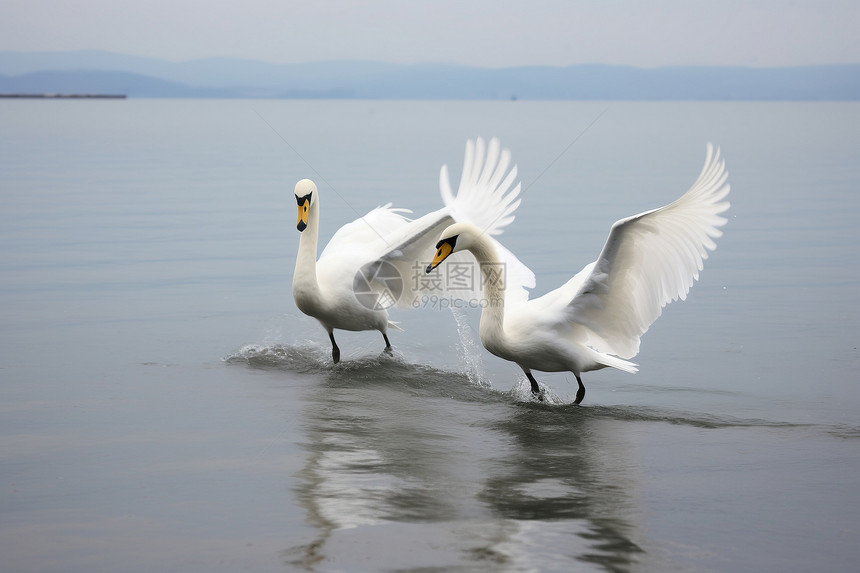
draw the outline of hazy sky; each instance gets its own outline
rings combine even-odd
[[[498,67],[532,64],[565,65],[584,63],[624,64],[649,67],[678,64],[776,66],[833,63],[860,63],[860,0],[851,0],[447,0],[141,0],[3,0],[0,21],[0,50],[35,51],[98,49],[178,61],[213,56],[248,58],[280,63],[343,59],[365,59],[411,63],[432,61]]]

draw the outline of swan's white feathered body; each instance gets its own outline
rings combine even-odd
[[[317,260],[320,208],[319,191],[313,182],[306,179],[298,182],[295,191],[299,212],[298,227],[301,233],[293,281],[293,293],[298,309],[317,319],[328,332],[333,345],[333,360],[339,361],[339,350],[334,340],[333,329],[354,331],[377,330],[382,333],[388,349],[387,329],[391,325],[386,308],[393,306],[412,308],[419,298],[431,291],[437,296],[476,296],[476,287],[461,291],[426,281],[420,273],[441,230],[457,221],[467,221],[497,235],[514,219],[514,212],[519,204],[520,184],[516,183],[516,166],[511,167],[509,151],[501,149],[495,138],[487,146],[480,137],[476,142],[467,142],[463,171],[457,195],[452,194],[446,165],[441,168],[440,181],[444,207],[415,220],[407,218],[408,210],[393,208],[389,203],[338,229]],[[502,254],[523,282],[533,285],[534,275],[499,245]],[[399,280],[399,288],[390,288]]]
[[[501,286],[485,279],[485,298],[491,303],[481,312],[480,335],[483,345],[493,354],[518,364],[528,376],[534,392],[539,390],[530,371],[572,371],[580,384],[577,403],[585,396],[579,373],[607,367],[636,372],[636,365],[628,361],[639,352],[640,338],[660,315],[664,306],[677,299],[684,299],[703,267],[703,261],[716,246],[714,239],[722,235],[719,229],[727,220],[720,215],[730,207],[725,198],[730,191],[724,162],[708,143],[705,164],[697,180],[685,194],[669,205],[617,221],[613,226],[599,257],[559,288],[535,299],[505,296],[504,288],[511,288],[511,280]],[[479,230],[467,224],[455,224],[444,231],[437,246],[443,253],[470,250],[480,263],[495,261],[495,248]],[[434,265],[445,258],[437,254]],[[446,241],[452,248],[443,248]]]

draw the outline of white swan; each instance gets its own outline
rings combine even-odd
[[[561,287],[533,300],[527,296],[506,296],[506,291],[517,286],[506,276],[506,283],[484,274],[484,300],[479,331],[482,344],[495,355],[518,364],[529,379],[533,393],[542,398],[539,387],[530,370],[550,372],[571,371],[577,377],[578,387],[575,403],[580,404],[586,391],[579,374],[609,366],[631,373],[637,371],[636,364],[629,362],[639,351],[640,337],[660,315],[665,305],[679,298],[683,300],[703,267],[703,261],[716,246],[713,239],[722,235],[718,228],[727,222],[720,214],[730,207],[725,199],[730,189],[724,164],[709,142],[704,166],[697,180],[687,192],[669,205],[617,221],[613,226],[598,259],[587,266]],[[452,253],[468,249],[483,267],[499,260],[495,247],[480,230],[472,225],[457,223],[443,231],[433,260],[426,270],[430,271]]]
[[[417,306],[418,297],[439,287],[433,294],[439,296],[465,296],[469,294],[426,282],[422,272],[440,232],[455,221],[467,221],[492,234],[497,234],[514,219],[513,213],[519,205],[520,183],[514,184],[517,171],[515,165],[509,170],[511,154],[494,139],[487,146],[479,137],[476,142],[467,141],[462,177],[456,198],[452,194],[446,165],[440,171],[440,189],[445,207],[415,220],[405,218],[409,210],[392,208],[389,203],[342,227],[336,232],[317,260],[317,250],[320,216],[320,193],[313,181],[304,178],[295,185],[295,195],[298,207],[297,229],[301,232],[293,280],[293,294],[297,307],[304,313],[317,319],[328,333],[332,344],[332,360],[339,363],[340,351],[334,337],[334,329],[356,331],[377,330],[382,333],[387,351],[391,348],[387,328],[397,326],[389,320],[386,308],[391,306],[408,307]],[[534,275],[499,245],[500,252],[520,274],[521,280],[533,285]]]

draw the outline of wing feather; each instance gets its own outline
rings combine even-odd
[[[358,251],[368,253],[364,256],[373,258],[385,250],[388,242],[385,238],[404,228],[411,220],[406,216],[412,212],[408,209],[398,208],[392,208],[392,202],[372,210],[362,217],[342,226],[332,237],[320,255],[320,260],[327,258],[333,253]]]
[[[502,148],[498,139],[492,138],[487,145],[481,137],[466,143],[463,170],[456,196],[452,193],[447,167],[443,165],[440,174],[440,191],[445,207],[414,220],[407,219],[388,205],[373,211],[364,217],[366,224],[359,220],[347,225],[352,228],[342,239],[335,236],[341,244],[361,238],[368,254],[360,265],[371,265],[365,272],[365,276],[376,277],[376,267],[385,261],[393,265],[402,279],[403,291],[396,304],[402,308],[414,307],[427,297],[481,301],[482,296],[481,271],[469,253],[457,253],[449,257],[437,270],[442,280],[425,276],[424,269],[432,259],[438,239],[444,229],[455,222],[467,221],[479,226],[490,235],[499,234],[514,218],[514,213],[520,204],[516,165],[511,165],[511,151]],[[508,298],[527,299],[526,289],[534,286],[534,273],[493,239],[505,267]],[[387,286],[378,281],[370,281],[371,288],[382,292]],[[458,269],[469,274],[458,276],[463,280],[447,280],[456,274]]]
[[[705,164],[695,183],[683,196],[666,206],[617,221],[613,226],[598,259],[587,273],[580,273],[546,300],[544,306],[557,305],[559,300],[575,291],[563,314],[565,322],[580,328],[584,342],[598,351],[629,359],[638,354],[640,337],[660,315],[664,306],[677,299],[684,299],[703,268],[703,261],[716,246],[713,240],[722,234],[718,228],[727,222],[721,214],[731,206],[725,199],[729,192],[724,161],[720,159],[720,151],[708,143]]]

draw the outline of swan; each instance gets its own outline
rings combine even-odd
[[[720,214],[729,209],[727,173],[719,152],[708,142],[704,167],[692,187],[678,199],[663,207],[622,219],[614,223],[599,257],[559,288],[533,300],[528,300],[528,293],[508,277],[483,275],[484,300],[479,329],[481,343],[493,355],[517,363],[529,380],[533,396],[544,399],[531,370],[550,372],[571,371],[579,384],[574,404],[580,404],[586,394],[580,373],[610,367],[634,374],[638,365],[628,361],[639,352],[640,338],[660,315],[664,306],[677,299],[684,299],[703,267],[703,261],[716,246],[714,239],[723,235],[719,228],[727,222]],[[469,251],[484,269],[501,262],[495,246],[480,229],[468,223],[455,223],[444,230],[436,246],[436,254],[426,269],[428,273],[453,253]],[[507,293],[511,288],[518,293],[515,297]]]
[[[470,222],[491,235],[499,234],[514,218],[513,213],[519,205],[520,183],[515,183],[518,168],[511,166],[511,155],[494,137],[487,146],[482,138],[467,142],[463,169],[457,195],[453,196],[446,164],[440,170],[440,191],[445,207],[412,221],[406,215],[410,210],[391,207],[391,203],[378,207],[356,220],[341,227],[333,236],[317,260],[321,205],[319,189],[311,179],[301,179],[295,186],[294,192],[298,209],[297,229],[300,235],[292,286],[295,303],[303,313],[317,319],[330,336],[333,363],[340,361],[340,351],[333,330],[365,331],[374,329],[382,334],[386,351],[392,350],[387,328],[399,328],[388,317],[387,308],[394,306],[401,308],[419,307],[420,295],[430,292],[436,285],[423,281],[423,270],[439,232],[455,222]],[[534,284],[534,275],[499,244],[500,251],[526,284]],[[438,287],[433,296],[481,296],[474,288],[457,290],[455,284],[450,288]]]

